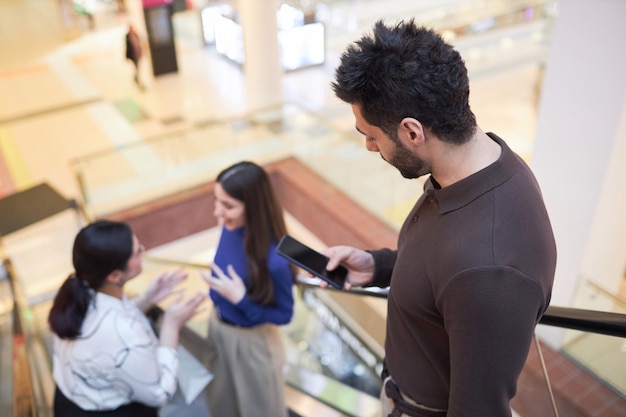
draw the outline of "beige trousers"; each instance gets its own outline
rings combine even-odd
[[[215,375],[207,388],[209,407],[213,417],[287,417],[287,411],[284,398],[284,384],[283,369],[285,362],[285,350],[279,329],[276,325],[266,324],[249,328],[236,327],[222,322],[214,309],[209,322],[207,359],[210,371]]]

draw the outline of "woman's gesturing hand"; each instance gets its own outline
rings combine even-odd
[[[188,274],[184,269],[180,268],[175,270],[166,272],[159,275],[151,281],[144,293],[137,298],[136,301],[137,306],[144,312],[159,302],[171,295],[176,294],[181,294],[182,290],[174,288],[186,279]]]
[[[204,291],[201,291],[183,300],[183,294],[179,293],[177,296],[165,310],[160,331],[160,339],[161,345],[176,349],[178,344],[180,328],[190,319],[197,314],[205,310],[201,305],[208,297]]]
[[[211,269],[215,275],[201,271],[201,275],[210,288],[232,303],[235,304],[239,303],[244,297],[247,291],[244,282],[231,265],[230,264],[227,268],[228,275],[224,273],[220,267],[215,264],[210,264]]]

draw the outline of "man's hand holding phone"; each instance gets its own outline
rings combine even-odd
[[[284,235],[279,242],[277,246],[277,253],[295,265],[303,269],[309,273],[321,279],[326,283],[338,289],[344,288],[346,277],[348,273],[347,269],[340,265],[331,270],[326,269],[329,259],[327,256],[311,248],[289,235]]]
[[[375,267],[374,258],[370,253],[350,246],[332,246],[323,251],[323,254],[329,258],[326,269],[330,271],[334,270],[338,266],[343,265],[349,270],[343,288],[349,291],[352,287],[361,286],[365,286],[371,282],[373,278]],[[324,288],[328,286],[326,282],[321,282],[320,287]]]
[[[285,234],[277,245],[277,253],[306,271],[310,274],[321,279],[320,287],[325,288],[330,285],[338,289],[350,290],[354,286],[362,286],[368,284],[373,279],[374,269],[374,260],[372,255],[368,252],[347,246],[336,246],[328,248],[323,252],[318,252],[292,237]]]

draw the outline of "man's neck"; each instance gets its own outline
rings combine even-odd
[[[432,175],[440,185],[444,188],[457,182],[485,168],[493,163],[500,157],[501,151],[501,147],[477,126],[476,132],[469,141],[461,145],[455,145],[440,141],[438,142],[434,157],[431,163],[432,171]]]

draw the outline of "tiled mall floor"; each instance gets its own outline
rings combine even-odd
[[[155,78],[151,76],[149,56],[142,63],[142,75],[149,89],[141,93],[132,82],[132,65],[124,59],[124,24],[131,16],[108,12],[96,17],[96,30],[83,30],[78,36],[64,42],[60,23],[50,18],[59,14],[52,0],[43,0],[35,5],[17,0],[7,0],[2,5],[13,5],[14,9],[48,16],[49,35],[36,32],[15,17],[15,10],[1,13],[3,57],[0,67],[0,147],[7,168],[0,179],[5,193],[42,181],[48,181],[67,196],[79,196],[79,190],[68,163],[76,157],[179,130],[191,125],[247,112],[241,69],[216,54],[214,47],[201,45],[196,12],[185,12],[175,16],[179,72]],[[540,71],[535,63],[476,77],[472,85],[472,104],[482,126],[508,139],[522,154],[529,158],[535,122],[534,94]],[[284,76],[284,99],[317,113],[339,129],[353,134],[353,121],[349,107],[334,98],[329,85],[339,52],[348,38],[342,22],[358,17],[346,11],[346,2],[336,2],[336,9],[331,9],[334,23],[327,24],[328,48],[326,65],[292,72]],[[474,66],[478,75],[484,66],[477,61]],[[468,65],[471,69],[473,52],[468,52]],[[356,26],[351,38],[357,37],[360,26]],[[56,38],[56,45],[42,49]],[[227,138],[206,138],[216,142]],[[371,7],[362,9],[362,13],[371,12]],[[374,156],[368,163],[378,164]],[[463,46],[471,51],[471,42]],[[6,42],[7,34],[11,34],[10,42]]]

